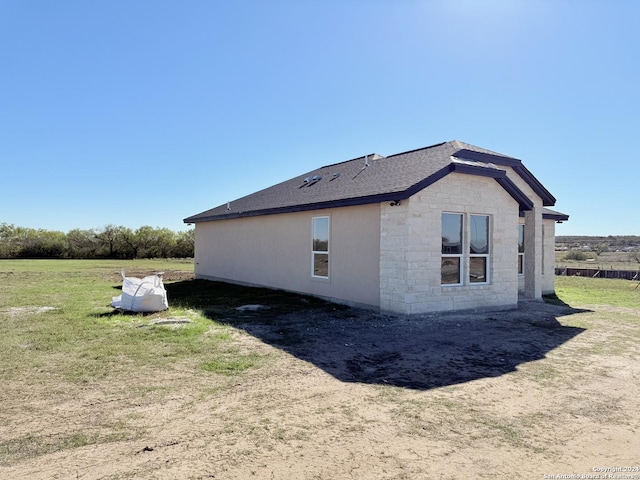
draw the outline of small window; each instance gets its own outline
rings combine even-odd
[[[312,277],[329,278],[329,217],[314,217],[312,220]]]
[[[524,224],[520,224],[518,227],[518,274],[524,274]]]

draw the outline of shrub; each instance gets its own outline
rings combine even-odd
[[[591,258],[583,252],[578,250],[571,250],[564,256],[564,260],[568,260],[583,261],[588,260],[586,259]]]

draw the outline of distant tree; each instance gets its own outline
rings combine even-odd
[[[136,258],[138,247],[135,241],[133,232],[127,227],[110,224],[103,227],[102,231],[98,232],[96,236],[100,239],[102,245],[99,251],[99,256],[113,258]]]
[[[592,251],[598,256],[599,256],[603,253],[609,251],[609,246],[605,243],[600,243],[591,247]]]
[[[96,258],[98,257],[101,244],[101,240],[98,236],[97,231],[93,229],[86,230],[74,229],[66,233],[67,249],[66,256],[69,258],[81,258],[85,259]]]
[[[172,257],[181,258],[194,257],[194,247],[195,229],[190,229],[185,231],[181,231],[177,233],[176,243],[173,251]]]
[[[18,256],[21,250],[20,233],[21,228],[7,223],[0,223],[0,258],[14,258]]]
[[[126,227],[110,224],[98,230],[92,229],[85,230],[75,229],[65,232],[19,227],[5,223],[0,223],[0,258],[124,258],[129,259],[141,257],[150,258],[192,257],[194,249],[194,230],[176,233],[166,228],[141,227],[134,231]]]
[[[133,259],[137,257],[139,248],[136,239],[135,233],[129,228],[121,226],[118,229],[116,237],[115,255],[119,258]]]
[[[577,250],[571,250],[565,254],[564,259],[567,260],[584,261],[588,259],[589,258],[584,252]]]
[[[63,232],[57,231],[50,231],[42,229],[24,229],[21,240],[21,248],[18,256],[25,258],[59,258],[63,257],[67,248],[66,236]]]
[[[175,249],[177,236],[176,233],[167,228],[157,228],[156,231],[156,253],[155,257],[160,258],[167,258],[172,257]]]
[[[136,257],[145,258],[151,258],[156,256],[158,243],[157,234],[153,227],[149,226],[140,226],[134,233],[134,238],[137,245]]]
[[[98,239],[102,242],[103,247],[106,247],[106,252],[105,256],[111,257],[115,257],[116,248],[118,240],[119,232],[120,227],[111,224],[104,226],[101,232],[96,235]]]
[[[150,226],[142,226],[135,231],[134,236],[138,248],[137,256],[144,258],[167,258],[173,256],[177,243],[177,237],[176,233],[166,228],[154,228]]]

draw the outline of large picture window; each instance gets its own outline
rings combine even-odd
[[[442,213],[442,244],[441,285],[459,285],[485,283],[489,283],[490,247],[490,228],[489,215],[466,215],[455,213]]]
[[[329,278],[329,217],[314,217],[312,220],[312,277]]]

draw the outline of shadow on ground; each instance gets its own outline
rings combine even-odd
[[[426,315],[418,317],[397,317],[330,304],[312,298],[264,289],[255,289],[214,282],[196,281],[167,284],[170,301],[201,310],[209,318],[238,328],[261,340],[320,368],[341,381],[388,385],[423,390],[461,383],[482,378],[495,377],[514,371],[520,364],[544,358],[547,353],[580,334],[585,329],[561,325],[557,318],[579,312],[565,304],[521,301],[517,309],[503,312]],[[269,308],[264,310],[238,312],[235,307],[247,304],[259,304]]]

